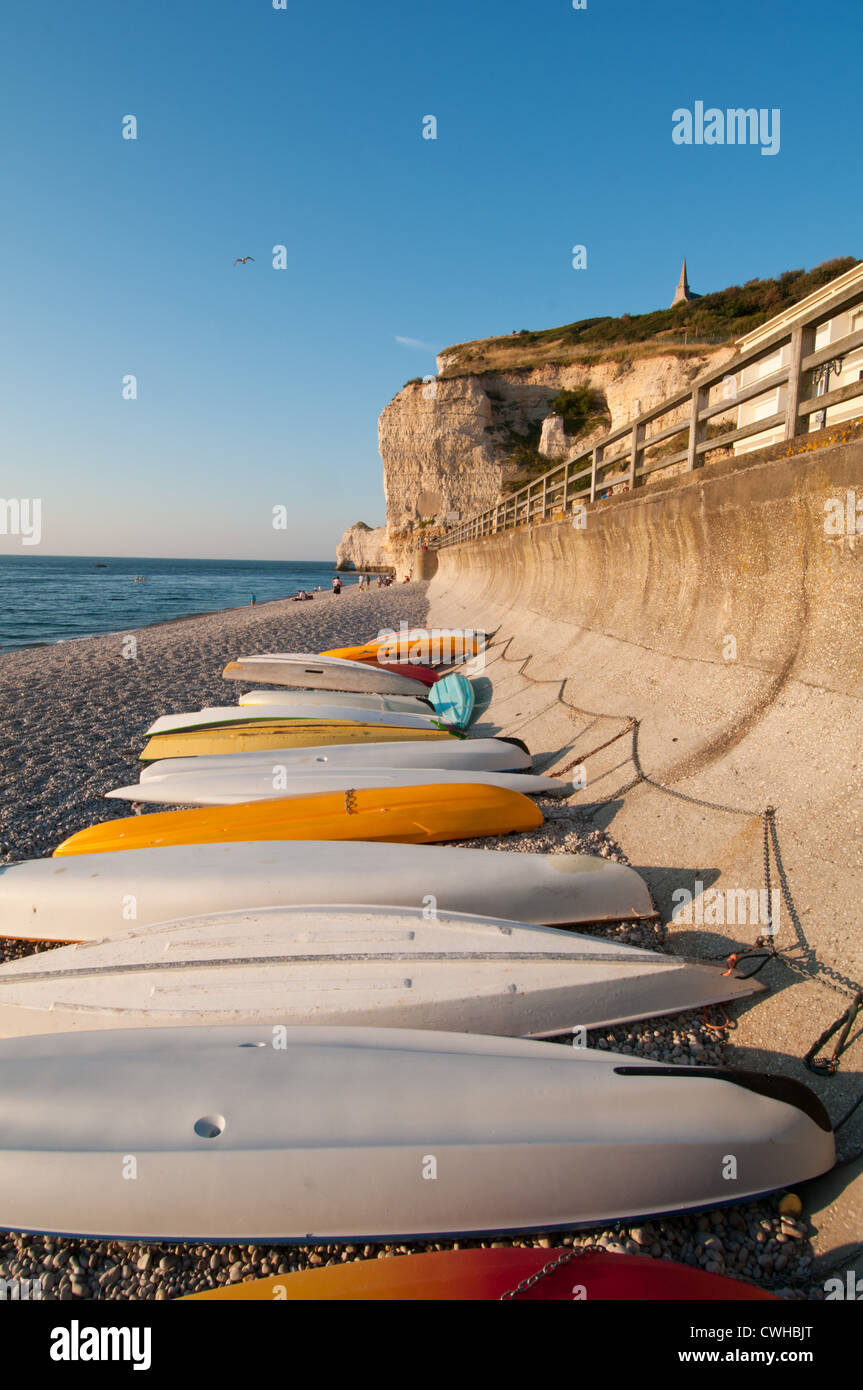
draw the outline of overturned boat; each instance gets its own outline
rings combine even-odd
[[[426,907],[431,911],[467,912],[547,925],[567,925],[657,916],[647,886],[635,869],[598,856],[527,853],[432,845],[398,845],[356,841],[249,841],[183,845],[46,858],[0,866],[0,919],[4,936],[63,941],[94,940],[128,929],[130,924],[145,925],[220,910],[316,903]]]
[[[382,1239],[567,1228],[736,1202],[824,1173],[834,1163],[834,1139],[824,1107],[804,1085],[785,1078],[707,1068],[665,1066],[598,1051],[530,1041],[394,1029],[219,1027],[71,1033],[0,1040],[0,1225],[6,1229],[111,1238],[240,1242]]]
[[[384,1026],[541,1037],[589,1027],[605,1026],[754,995],[764,987],[712,965],[619,944],[596,937],[480,916],[391,907],[306,906],[215,913],[150,927],[21,959],[0,967],[0,1036],[129,1027],[246,1024]]]

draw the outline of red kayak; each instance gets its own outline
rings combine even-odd
[[[435,1252],[350,1262],[224,1286],[186,1297],[199,1300],[312,1301],[497,1301],[503,1300],[565,1301],[598,1300],[629,1301],[741,1301],[776,1300],[776,1296],[751,1284],[660,1259],[590,1250],[582,1255],[577,1248],[544,1249],[520,1248],[488,1248]]]
[[[390,672],[416,680],[429,687],[434,684],[442,673],[427,666],[407,663],[399,663],[384,661],[374,661],[363,663],[369,665],[377,665]]]

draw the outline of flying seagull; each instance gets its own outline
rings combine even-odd
[[[235,259],[234,264],[235,265],[239,263],[245,264],[249,261],[254,261],[254,258],[250,256]]]

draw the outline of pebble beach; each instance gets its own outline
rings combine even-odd
[[[49,855],[61,839],[86,826],[130,813],[126,804],[103,800],[108,789],[137,780],[144,731],[159,715],[235,702],[244,687],[221,679],[224,663],[241,654],[271,651],[313,652],[370,638],[383,628],[423,625],[427,609],[423,583],[318,595],[310,604],[279,601],[174,621],[139,630],[0,654],[0,804],[0,863]],[[245,1279],[361,1258],[386,1258],[408,1251],[493,1246],[601,1245],[608,1250],[648,1254],[747,1279],[788,1297],[824,1297],[809,1275],[812,1259],[805,1221],[780,1213],[778,1197],[707,1213],[571,1233],[538,1233],[513,1239],[377,1245],[239,1246],[106,1242],[0,1233],[0,1279],[39,1279],[45,1299],[168,1299]],[[591,1032],[588,1045],[665,1062],[721,1065],[733,1018],[717,1009]],[[564,801],[549,798],[539,801],[547,821],[540,830],[468,843],[515,852],[590,853],[627,863],[619,846]],[[629,923],[593,928],[594,933],[655,950],[666,949],[661,923]],[[0,921],[0,959],[10,959],[43,948],[3,937]]]

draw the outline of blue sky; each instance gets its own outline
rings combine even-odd
[[[143,4],[48,2],[6,7],[0,25],[3,217],[0,221],[0,496],[43,498],[43,553],[327,559],[346,525],[385,518],[376,416],[407,379],[434,371],[433,346],[603,314],[643,312],[668,303],[686,253],[693,288],[702,292],[861,251],[859,0],[814,8],[803,0],[727,0],[722,6],[595,0],[576,12],[570,0],[440,0],[436,5],[289,0],[283,12],[266,0],[149,0]],[[781,108],[781,152],[771,158],[750,147],[678,147],[671,142],[671,112],[700,100],[709,105]],[[130,372],[138,378],[139,400],[123,401],[120,382]],[[572,270],[571,246],[588,246],[588,270]],[[289,507],[288,530],[272,530],[272,507]],[[272,269],[273,245],[287,246],[287,270]],[[138,140],[121,139],[123,116],[138,120]],[[422,139],[422,118],[437,118],[438,140]],[[0,553],[21,550],[17,538],[0,535]]]

